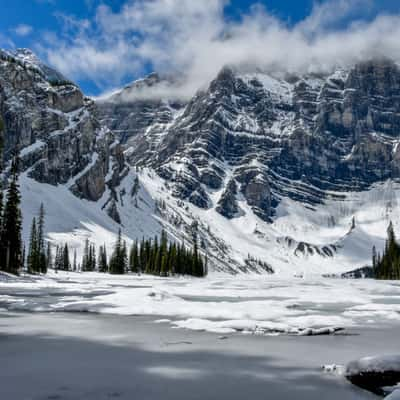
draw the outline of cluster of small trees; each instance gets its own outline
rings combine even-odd
[[[142,240],[140,244],[136,241],[131,248],[129,258],[129,267],[132,272],[138,273],[143,272],[149,274],[164,276],[172,275],[176,274],[181,275],[190,275],[198,277],[204,277],[207,273],[207,260],[203,260],[198,250],[197,241],[195,239],[193,249],[187,249],[184,244],[178,245],[174,242],[168,243],[167,236],[163,230],[160,242],[156,236],[153,240]]]
[[[59,270],[68,271],[72,270],[76,270],[76,265],[71,267],[69,250],[67,242],[66,243],[62,245],[57,245],[56,250],[53,267],[56,271]],[[51,264],[51,249],[50,251],[50,266]],[[74,259],[76,260],[76,256]]]
[[[57,246],[53,263],[51,247],[49,242],[44,253],[44,244],[41,244],[43,235],[44,217],[44,209],[41,205],[38,221],[34,218],[32,222],[31,237],[28,258],[28,273],[46,273],[49,267],[55,270],[91,272],[96,271],[113,274],[123,274],[129,272],[151,274],[160,276],[181,275],[190,275],[203,278],[207,273],[207,262],[200,256],[196,241],[192,250],[186,248],[184,244],[178,245],[173,242],[168,242],[167,235],[163,230],[161,240],[157,237],[139,242],[135,241],[128,252],[126,243],[122,238],[120,230],[111,256],[108,261],[106,245],[100,246],[98,250],[98,257],[96,257],[95,245],[86,240],[81,262],[78,265],[76,251],[74,249],[73,262],[70,261],[70,251],[67,243]]]
[[[96,269],[96,253],[94,244],[91,244],[88,239],[86,239],[85,244],[82,260],[81,266],[81,270],[85,272],[89,272],[97,270]]]
[[[388,236],[385,246],[382,256],[378,252],[378,255],[374,246],[372,253],[372,261],[375,279],[379,279],[394,280],[400,279],[400,247],[396,240],[396,239],[392,222],[390,222],[387,232]]]

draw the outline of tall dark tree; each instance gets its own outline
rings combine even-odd
[[[47,242],[46,257],[46,270],[47,270],[53,267],[52,252],[51,243],[49,242]]]
[[[36,218],[34,217],[32,221],[29,246],[27,261],[28,268],[28,272],[32,274],[40,272],[39,271],[39,263],[38,244]]]
[[[48,266],[45,244],[44,239],[44,209],[43,204],[41,204],[38,219],[34,217],[32,222],[28,255],[28,273],[46,273]]]
[[[121,231],[119,228],[117,239],[115,244],[113,253],[111,257],[109,265],[109,269],[110,273],[115,274],[124,274],[126,269],[127,264],[126,259],[127,254],[126,249],[126,245],[123,244]],[[125,246],[125,251],[124,249]]]
[[[63,249],[62,268],[65,271],[69,271],[71,268],[70,260],[69,255],[69,250],[68,245],[66,242]]]
[[[109,266],[108,268],[107,254],[106,250],[106,246],[105,245],[99,247],[99,253],[98,264],[99,272],[104,272],[102,273],[108,272]]]
[[[45,213],[43,203],[41,203],[39,211],[38,223],[37,230],[38,228],[37,237],[37,242],[39,257],[40,272],[45,273],[47,272],[46,250],[45,246],[44,235]]]
[[[72,270],[75,272],[77,271],[77,254],[76,249],[74,249],[73,260]]]
[[[390,222],[387,232],[388,237],[385,245],[385,249],[382,256],[378,255],[373,250],[373,258],[372,262],[374,267],[374,272],[377,279],[400,279],[400,247],[396,240],[394,229],[392,222]]]
[[[90,271],[90,260],[89,247],[90,247],[88,238],[87,240],[86,238],[82,259],[81,268],[83,272]]]
[[[18,156],[15,156],[12,161],[11,174],[11,179],[8,187],[3,217],[3,221],[1,233],[1,242],[3,247],[1,257],[3,269],[7,272],[17,275],[22,267],[22,241],[21,237],[22,227],[22,217],[20,207],[20,203],[21,199],[20,195],[18,182],[19,174],[19,160]]]
[[[129,268],[131,272],[135,273],[139,273],[141,269],[140,265],[139,254],[139,246],[137,241],[134,241],[132,245],[130,250],[129,259]]]

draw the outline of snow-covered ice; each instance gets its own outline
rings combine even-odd
[[[400,282],[387,282],[368,280],[320,279],[284,279],[273,276],[246,275],[233,277],[223,274],[217,274],[201,279],[179,277],[171,278],[161,278],[135,275],[115,276],[96,273],[52,273],[48,276],[39,278],[4,279],[0,281],[0,307],[11,310],[34,311],[82,311],[109,314],[154,316],[157,321],[161,319],[175,327],[226,334],[238,332],[250,334],[272,335],[281,334],[304,335],[331,334],[343,329],[355,327],[382,327],[386,324],[400,324]]]

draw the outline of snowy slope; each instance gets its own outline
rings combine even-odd
[[[120,212],[123,219],[123,225],[121,226],[108,216],[103,208],[109,197],[109,191],[105,192],[102,198],[96,202],[78,198],[68,189],[68,185],[60,185],[56,186],[39,183],[28,177],[25,172],[20,179],[22,199],[23,221],[23,238],[28,244],[30,225],[33,217],[37,215],[41,203],[44,204],[46,215],[46,224],[45,229],[48,238],[53,245],[67,243],[72,251],[77,250],[78,261],[82,254],[84,243],[86,239],[98,246],[105,244],[110,255],[117,234],[120,227],[129,246],[131,239],[159,235],[161,231],[161,226],[154,212],[155,208],[154,201],[144,188],[140,189],[135,199],[127,197],[125,205]],[[133,174],[128,174],[121,183],[121,189],[131,187],[133,182]]]
[[[209,255],[211,263],[210,270],[236,272],[243,270],[248,254],[273,266],[276,273],[288,276],[339,273],[370,264],[372,245],[376,246],[379,252],[383,247],[389,220],[394,222],[395,228],[400,229],[400,211],[397,200],[400,193],[400,185],[389,182],[377,185],[367,192],[348,193],[344,200],[331,200],[312,209],[303,204],[287,199],[281,203],[272,224],[267,223],[256,216],[243,199],[239,203],[242,213],[239,217],[229,220],[217,213],[214,208],[204,210],[172,196],[170,186],[152,170],[144,169],[137,173],[132,170],[123,180],[119,189],[120,196],[117,205],[122,222],[122,229],[127,241],[159,235],[163,226],[168,231],[172,239],[190,243],[190,227],[194,220],[200,222],[200,236],[205,243],[203,251]],[[24,216],[24,239],[28,239],[30,222],[43,200],[47,215],[46,231],[50,240],[55,243],[68,242],[80,255],[86,238],[98,246],[104,243],[111,250],[119,225],[108,216],[103,207],[110,195],[107,191],[98,203],[76,198],[64,185],[55,186],[37,183],[24,174],[21,179]],[[135,175],[139,176],[140,188],[136,196],[131,196]],[[159,208],[156,203],[162,201],[166,204],[165,209]],[[214,192],[212,197],[217,200],[220,193]],[[257,272],[266,272],[256,268]],[[324,254],[326,248],[331,250]],[[354,219],[355,227],[351,228]]]

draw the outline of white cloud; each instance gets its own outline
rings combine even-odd
[[[46,54],[48,61],[68,76],[77,79],[91,79],[106,89],[114,87],[128,75],[139,75],[150,66],[158,72],[176,74],[183,85],[163,87],[163,92],[172,90],[174,95],[189,96],[212,79],[224,65],[233,65],[293,72],[326,71],[337,65],[346,65],[375,56],[388,56],[400,61],[400,15],[382,15],[372,19],[359,18],[369,14],[374,4],[374,0],[340,0],[318,3],[308,17],[294,26],[289,26],[271,15],[260,5],[254,5],[249,13],[234,21],[225,19],[224,10],[227,0],[133,0],[127,2],[117,13],[103,5],[98,7],[94,19],[70,22],[67,31],[47,43]]]
[[[33,29],[33,27],[29,25],[25,24],[20,24],[14,28],[14,32],[19,36],[27,36],[32,33]]]

